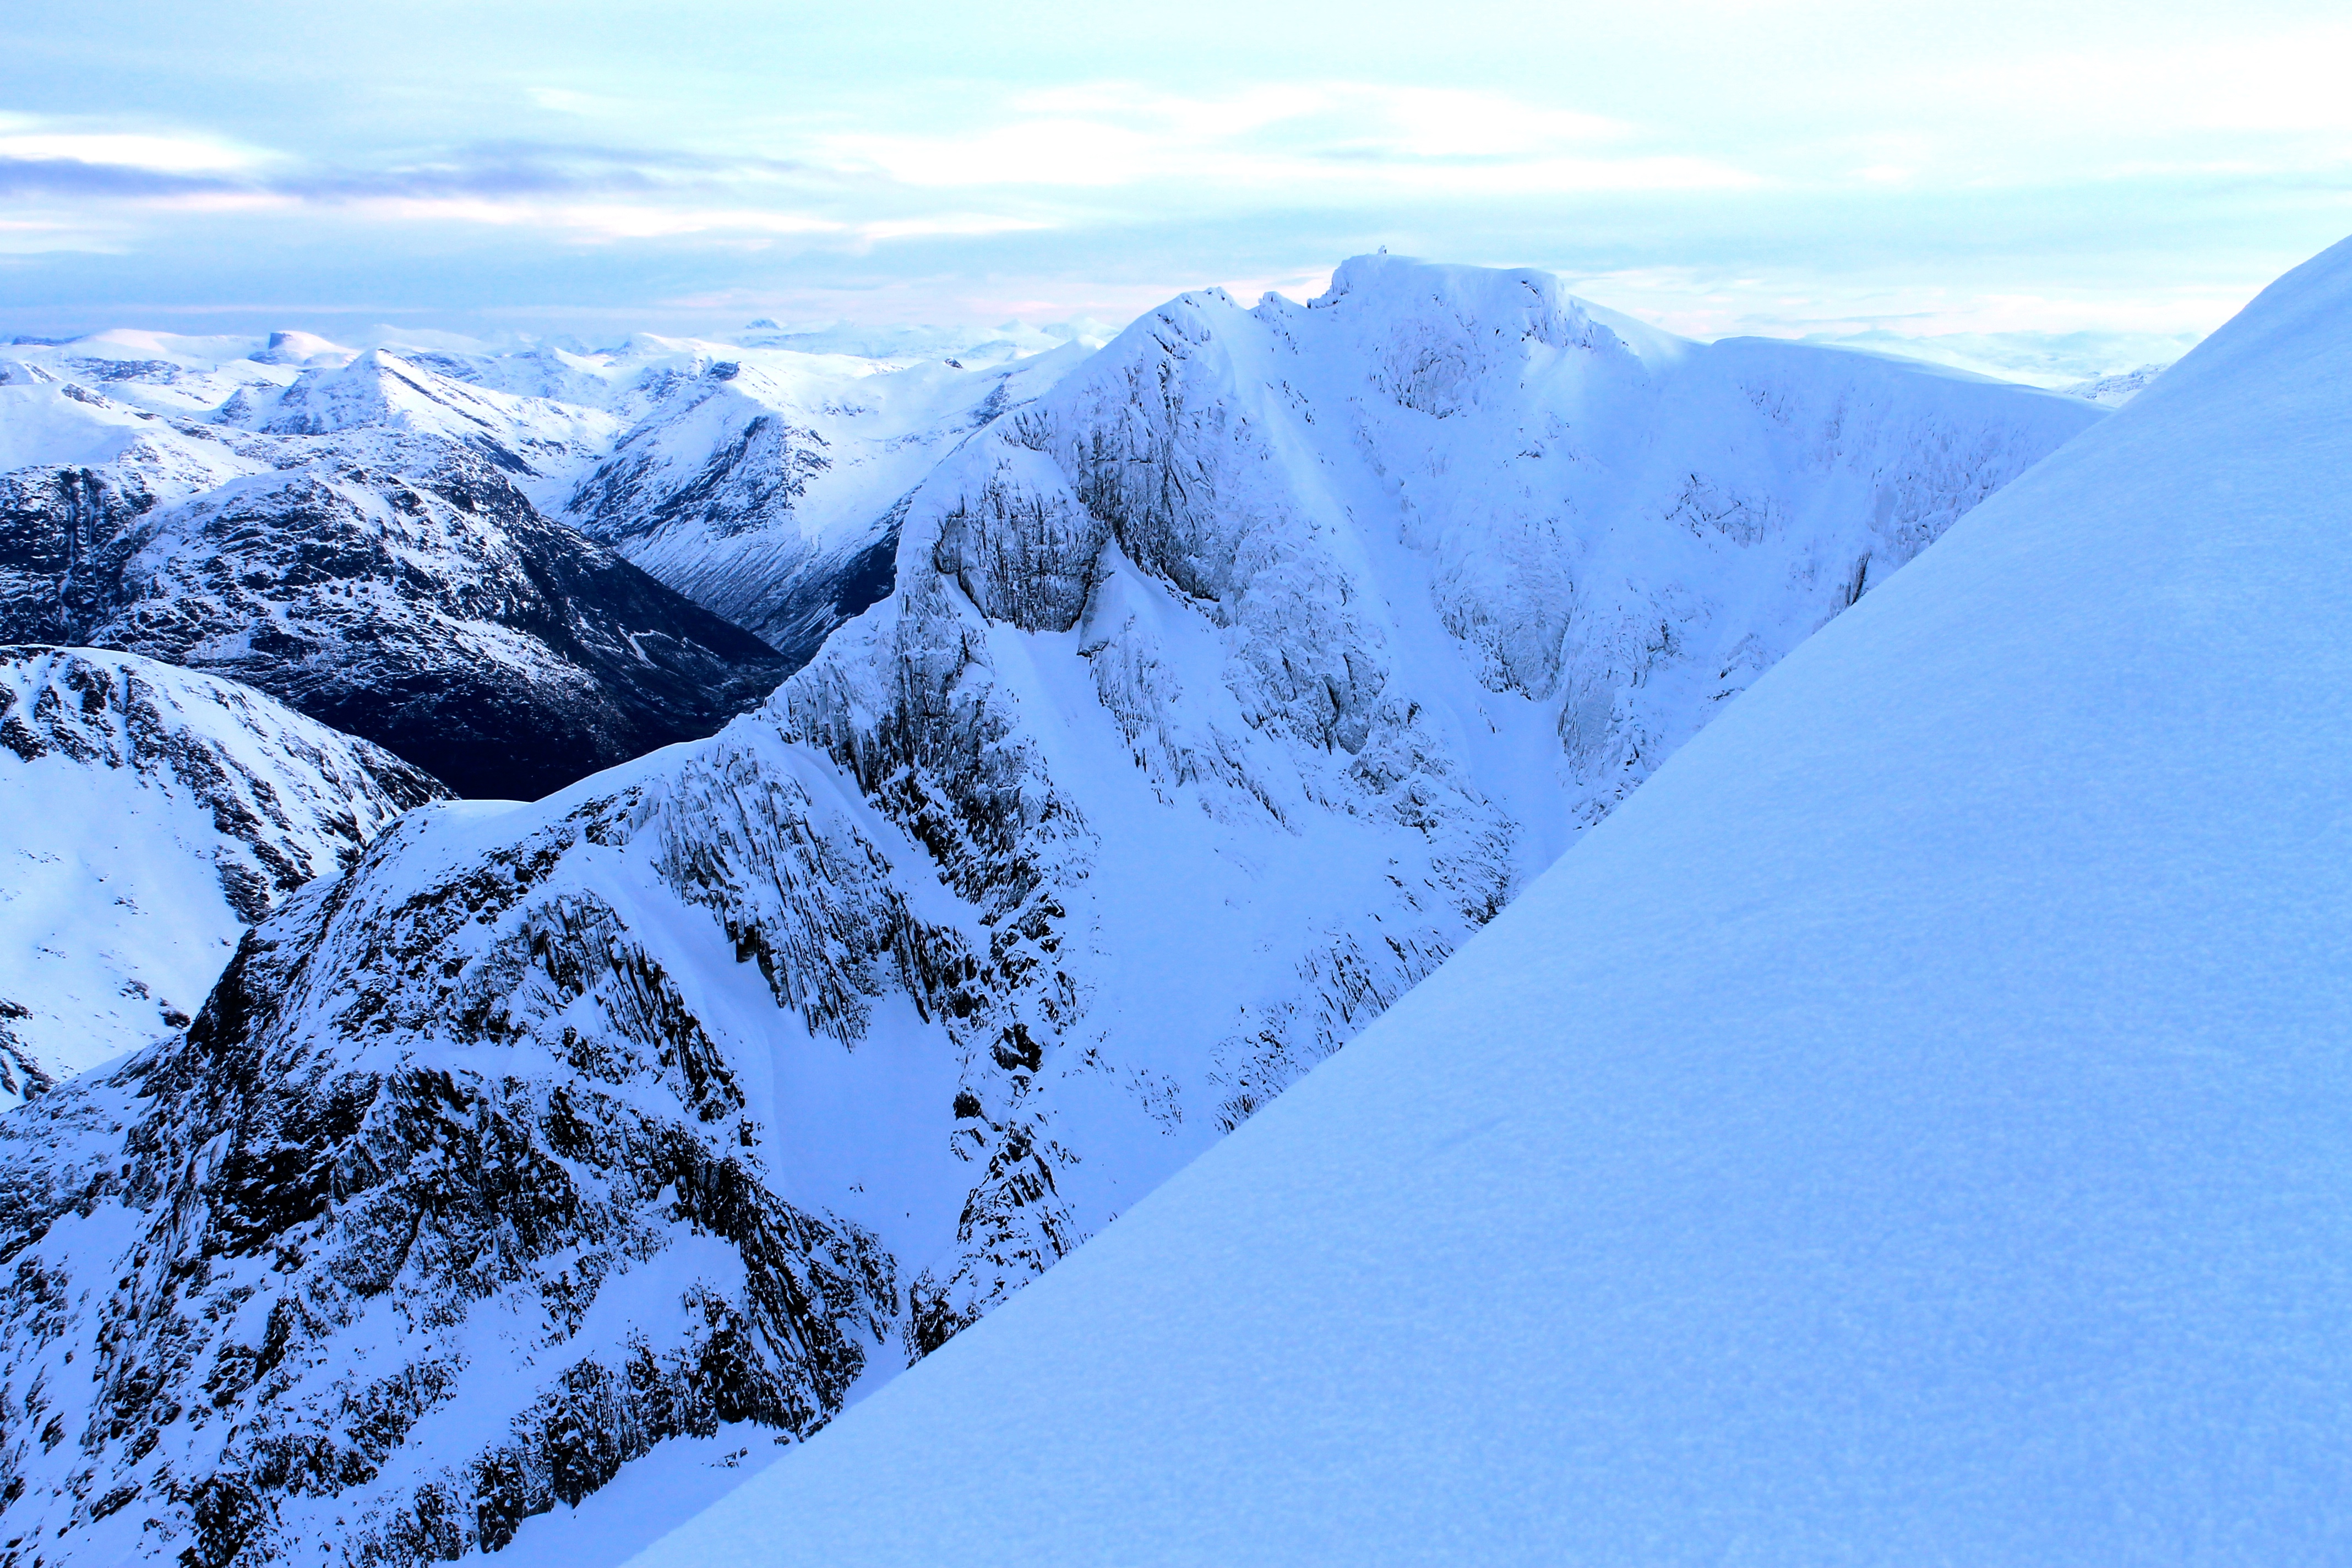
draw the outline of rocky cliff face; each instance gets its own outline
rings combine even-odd
[[[1567,299],[1547,276],[1429,267],[1384,257],[1350,262],[1313,308],[1187,295],[962,436],[892,507],[894,586],[765,703],[709,741],[604,773],[529,806],[468,805],[412,814],[337,883],[306,891],[250,937],[188,1035],[9,1119],[15,1274],[0,1401],[6,1534],[51,1553],[408,1563],[501,1546],[617,1471],[751,1428],[789,1439],[1003,1299],[1364,1026],[1751,679],[1977,501],[2100,414],[2079,402],[1824,350],[1670,340]]]
[[[593,467],[585,468],[564,500],[562,515],[689,596],[756,632],[798,665],[806,663],[834,629],[889,593],[903,504],[911,489],[968,436],[1012,404],[1032,397],[1085,356],[1076,345],[982,371],[933,362],[891,366],[839,355],[699,353],[630,382],[646,409]]]
[[[341,872],[401,812],[447,793],[426,774],[376,747],[335,731],[238,684],[131,656],[94,650],[0,649],[0,1091],[13,1100],[41,1092],[60,1079],[185,1027],[246,931],[310,879]]]
[[[539,511],[524,489],[603,427],[588,410],[559,415],[434,377],[387,355],[370,354],[335,370],[314,370],[263,399],[242,388],[205,422],[153,414],[71,383],[22,389],[47,400],[49,453],[79,442],[97,461],[33,461],[0,476],[0,637],[112,647],[232,676],[335,726],[377,742],[469,795],[532,796],[665,742],[705,735],[770,689],[789,667],[772,649]],[[123,438],[95,443],[80,428],[126,429]]]

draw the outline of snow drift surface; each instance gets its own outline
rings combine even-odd
[[[2287,276],[2124,412],[2040,466],[1763,679],[1491,926],[1339,1057],[1005,1308],[638,1560],[646,1568],[692,1564],[2319,1563],[2352,1553],[2352,241]]]

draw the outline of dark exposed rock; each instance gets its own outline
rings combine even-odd
[[[505,1545],[522,1519],[583,1497],[658,1441],[743,1422],[803,1436],[833,1413],[901,1309],[891,1261],[854,1226],[790,1206],[767,1187],[740,1087],[660,966],[584,891],[520,908],[568,847],[625,835],[632,800],[579,812],[476,876],[393,901],[370,940],[410,984],[353,996],[335,984],[328,932],[352,900],[380,896],[366,869],[302,897],[243,946],[182,1043],[47,1097],[36,1120],[0,1123],[0,1206],[44,1262],[20,1262],[6,1311],[20,1356],[0,1402],[0,1470],[22,1481],[27,1398],[78,1345],[90,1356],[99,1395],[79,1436],[83,1462],[131,1475],[190,1564],[261,1564],[304,1538],[290,1504],[308,1498],[333,1510],[347,1562],[404,1564]],[[584,1327],[601,1287],[641,1268],[672,1281],[666,1325]],[[58,1219],[119,1212],[136,1238],[120,1280],[81,1275],[116,1263],[51,1235]],[[531,1393],[501,1366],[476,1368],[469,1337],[506,1324],[548,1352],[551,1371]],[[481,1440],[419,1457],[404,1447],[417,1426],[488,1396],[496,1414]],[[422,1030],[485,1055],[438,1067],[384,1048]],[[68,1171],[54,1152],[111,1121],[121,1152]],[[98,1286],[105,1300],[93,1321],[59,1319],[54,1302]],[[522,1019],[542,1003],[576,1020],[551,1037]],[[100,1519],[96,1504],[76,1504],[68,1528]]]
[[[117,647],[233,676],[333,726],[378,742],[468,795],[530,798],[667,742],[705,735],[762,696],[790,668],[775,651],[536,510],[499,463],[470,447],[415,437],[383,467],[325,464],[264,478],[164,509],[129,481],[90,469],[25,469],[0,479],[0,637]]]

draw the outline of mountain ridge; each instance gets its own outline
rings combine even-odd
[[[1013,1300],[630,1563],[1303,1563],[2307,1561],[2344,1548],[2346,1304],[2339,1056],[2352,1012],[2337,915],[2347,893],[2340,760],[2352,667],[2340,613],[2352,552],[2325,478],[2352,462],[2352,241],[2291,272],[2112,419],[2047,458],[1766,675],[1498,917],[1351,1045]]]
[[[11,641],[113,647],[233,676],[335,726],[380,742],[469,795],[533,795],[655,745],[705,733],[764,694],[788,666],[772,648],[540,512],[520,487],[539,477],[531,462],[577,456],[562,431],[533,440],[442,400],[457,385],[373,353],[337,368],[307,370],[257,410],[235,393],[209,422],[145,410],[70,383],[0,388],[9,415],[35,405],[121,434],[90,463],[35,461],[0,476],[0,636]]]
[[[1804,347],[1685,344],[1581,306],[1549,278],[1381,259],[1351,261],[1315,307],[1187,294],[1047,380],[923,374],[964,419],[876,531],[845,500],[839,539],[895,541],[891,586],[751,715],[522,805],[465,805],[411,814],[339,882],[305,890],[249,939],[184,1042],[43,1097],[6,1160],[43,1290],[9,1299],[21,1342],[1,1380],[24,1391],[79,1350],[109,1380],[78,1459],[7,1439],[21,1517],[107,1552],[189,1551],[220,1564],[328,1548],[387,1564],[539,1540],[540,1521],[630,1470],[764,1432],[805,1436],[851,1395],[940,1347],[1280,1092],[1425,976],[1748,681],[1979,500],[2103,414],[2079,402]],[[122,1331],[94,1341],[41,1304],[79,1291]],[[179,1419],[209,1378],[219,1417]],[[179,1087],[211,1073],[218,1092],[184,1110]],[[148,1259],[118,1292],[120,1247]]]

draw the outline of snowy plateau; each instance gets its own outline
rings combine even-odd
[[[1313,304],[1186,294],[1110,338],[876,358],[801,342],[632,339],[614,349],[103,337],[0,351],[0,609],[19,648],[7,680],[37,744],[0,751],[10,801],[87,797],[105,821],[11,809],[0,854],[61,869],[0,910],[0,979],[35,1098],[0,1119],[0,1563],[407,1564],[500,1551],[505,1562],[614,1563],[750,1473],[763,1486],[879,1422],[948,1386],[971,1400],[914,1438],[1017,1508],[969,1367],[993,1367],[1010,1414],[1036,1408],[1019,1355],[1078,1356],[1108,1329],[1013,1296],[1075,1247],[1125,1257],[1123,1214],[1229,1134],[1259,1150],[1289,1088],[1430,976],[1556,860],[1588,866],[1662,765],[1819,628],[1869,613],[1953,523],[2069,442],[2164,401],[2169,374],[2126,410],[1874,354],[1759,340],[1686,342],[1566,296],[1550,277],[1375,258],[1348,261]],[[1417,1222],[1479,1255],[1492,1180],[1439,1149],[1465,1094],[1516,1100],[1466,1036],[1415,1058],[1449,1089],[1266,1183],[1265,1201],[1366,1159],[1455,1176]],[[1687,976],[1696,950],[1630,946],[1652,895],[1625,860],[1578,888],[1560,959]],[[910,1449],[842,1490],[873,1509],[897,1476],[917,1531],[961,1495]],[[1357,1280],[1283,1331],[1388,1321],[1434,1279]],[[516,729],[566,738],[497,791],[462,769]],[[1007,1536],[816,1561],[981,1561]],[[103,990],[112,1033],[55,1033]],[[1055,1451],[1110,1441],[1077,1403]],[[184,1026],[198,952],[227,961]],[[148,913],[93,916],[101,875]],[[189,784],[179,753],[214,757],[228,784]],[[1965,626],[1922,665],[1968,661]]]

